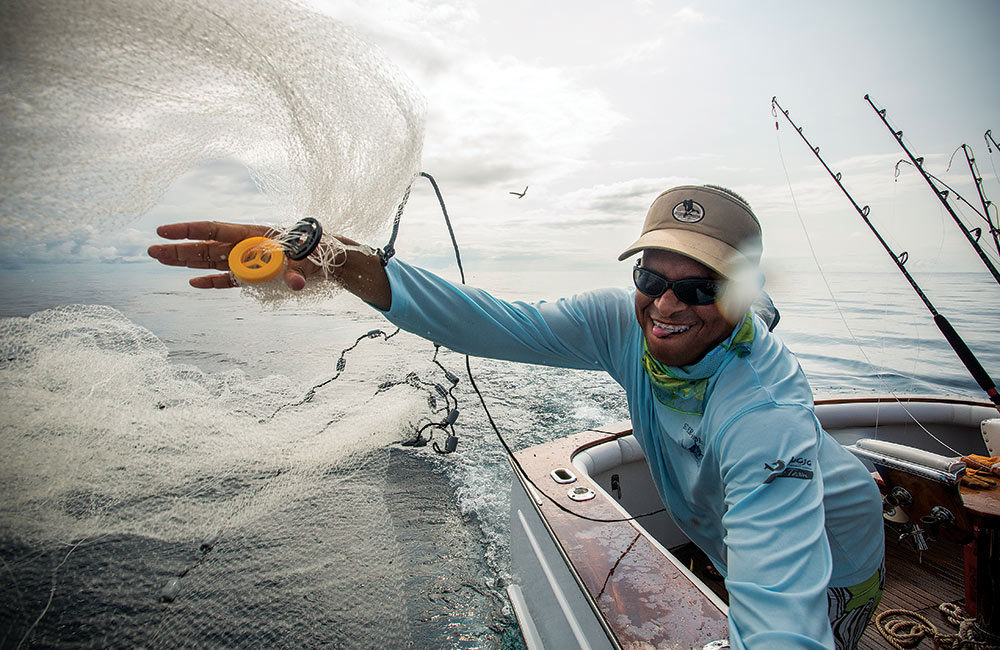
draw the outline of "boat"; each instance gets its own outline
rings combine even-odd
[[[528,650],[686,648],[712,650],[728,647],[727,597],[724,582],[707,560],[665,513],[629,421],[612,426],[582,431],[514,453],[511,492],[511,550],[513,579],[506,590]],[[927,618],[941,634],[955,634],[940,603],[960,604],[975,621],[973,628],[979,638],[1000,638],[1000,618],[995,597],[1000,573],[1000,488],[986,479],[981,487],[967,485],[975,461],[966,455],[993,456],[1000,454],[1000,420],[995,405],[961,396],[884,395],[818,396],[814,409],[825,430],[867,464],[882,492],[886,533],[887,580],[883,598],[872,620],[891,610],[907,610]],[[870,622],[859,647],[865,649],[895,647]]]

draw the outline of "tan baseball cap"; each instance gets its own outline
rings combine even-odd
[[[662,249],[676,252],[696,260],[714,270],[724,277],[733,278],[750,267],[755,267],[759,264],[761,252],[761,230],[759,222],[747,204],[736,196],[721,189],[707,186],[681,186],[666,190],[655,199],[647,214],[640,237],[618,257],[621,261],[644,249]]]

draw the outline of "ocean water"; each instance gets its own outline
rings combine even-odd
[[[521,642],[504,594],[510,570],[507,530],[508,462],[464,375],[464,358],[389,327],[379,316],[350,296],[268,310],[235,292],[199,292],[187,287],[184,272],[148,264],[29,266],[0,272],[0,648],[520,648]],[[183,171],[219,158],[244,160],[257,184],[275,195],[282,223],[317,213],[358,236],[381,231],[381,219],[347,225],[348,215],[389,215],[420,162],[424,110],[415,90],[345,26],[281,0],[98,2],[78,6],[33,0],[9,3],[3,32],[20,56],[10,70],[12,108],[4,145],[9,199],[1,217],[10,245],[4,265],[32,256],[39,227],[90,226],[102,232],[149,210]],[[900,277],[868,273],[830,274],[835,302],[816,272],[782,269],[768,284],[784,318],[778,327],[820,392],[902,391],[978,394]],[[471,365],[500,432],[514,449],[626,417],[625,396],[601,374],[541,368],[477,359]],[[992,373],[998,374],[998,290],[983,276],[935,272],[928,288]],[[469,263],[475,282],[506,298],[539,299],[629,281],[627,264],[616,279],[572,269],[562,274],[477,274]],[[444,431],[423,447],[403,444],[457,407],[457,453],[438,454]]]
[[[463,357],[390,327],[380,316],[347,294],[320,303],[267,309],[235,292],[199,292],[188,287],[184,271],[139,264],[25,268],[0,277],[0,404],[0,647],[312,647],[523,648],[503,590],[510,578],[507,532],[510,474],[506,458],[466,379]],[[896,274],[796,272],[770,278],[768,286],[783,318],[776,329],[801,361],[817,393],[917,392],[981,396],[904,280]],[[471,368],[503,437],[516,449],[627,417],[624,395],[600,373],[559,370],[473,358]],[[995,377],[1000,374],[1000,291],[984,273],[925,273],[924,288]],[[571,272],[545,275],[474,274],[477,283],[506,298],[545,299],[616,281]],[[445,444],[442,431],[426,447],[403,446],[420,426],[439,419],[457,403],[457,453],[438,454],[432,444]],[[443,368],[460,378],[453,391]],[[629,282],[625,264],[618,284]]]

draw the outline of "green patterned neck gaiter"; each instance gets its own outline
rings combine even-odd
[[[730,338],[714,348],[699,361],[689,366],[681,367],[668,366],[657,361],[650,354],[644,338],[644,351],[642,365],[649,378],[653,392],[659,402],[668,408],[683,413],[695,415],[703,415],[705,394],[709,379],[718,370],[726,356],[731,352],[742,358],[750,353],[755,333],[752,316],[747,312],[740,326]]]

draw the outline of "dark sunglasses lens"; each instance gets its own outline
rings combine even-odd
[[[640,267],[636,267],[633,273],[633,277],[636,288],[645,295],[654,298],[658,297],[664,293],[667,288],[667,284],[665,280],[659,276],[648,270]]]
[[[696,278],[670,282],[665,278],[650,270],[636,266],[633,271],[633,278],[636,288],[645,295],[652,298],[657,298],[664,294],[668,289],[672,289],[678,300],[690,305],[708,305],[716,302],[719,283],[713,280]]]
[[[711,280],[697,279],[690,280],[682,280],[674,283],[673,289],[678,299],[688,304],[697,305],[707,305],[716,302],[717,283]]]

